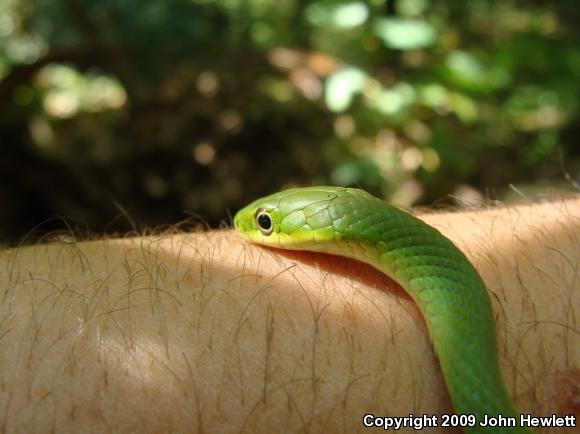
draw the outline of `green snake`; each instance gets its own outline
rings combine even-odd
[[[485,415],[511,417],[519,423],[518,413],[508,394],[500,373],[494,323],[489,297],[482,279],[467,258],[453,243],[434,228],[409,214],[361,190],[336,187],[309,187],[285,190],[257,200],[240,210],[234,218],[234,226],[244,238],[259,244],[285,249],[314,251],[349,257],[369,264],[389,276],[403,287],[418,305],[424,318],[442,369],[443,376],[456,413],[475,416],[478,423],[471,427],[462,427],[466,432],[489,433],[509,432],[532,433],[526,428],[517,426],[513,428],[484,427],[479,425]]]

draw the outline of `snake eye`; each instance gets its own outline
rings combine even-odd
[[[256,224],[258,228],[263,235],[270,235],[272,232],[274,227],[273,222],[271,215],[267,211],[262,210],[257,213],[256,218]]]

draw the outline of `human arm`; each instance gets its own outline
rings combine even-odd
[[[363,431],[362,414],[399,415],[452,412],[420,314],[410,299],[386,277],[367,266],[344,259],[307,253],[286,253],[252,246],[230,231],[30,246],[0,253],[0,340],[1,419],[5,426],[44,433],[54,426],[60,431],[116,430],[126,432],[181,431],[228,432]],[[485,211],[422,215],[424,219],[454,241],[475,264],[492,294],[504,377],[523,414],[573,413],[578,381],[578,327],[575,322],[579,301],[578,254],[580,199]]]

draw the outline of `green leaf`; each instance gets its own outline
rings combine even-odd
[[[352,28],[364,24],[368,18],[369,14],[368,6],[364,3],[360,1],[351,2],[337,5],[327,4],[316,2],[309,6],[305,11],[306,19],[310,24],[321,27],[326,26],[332,26],[345,29]]]
[[[436,32],[433,26],[426,22],[412,19],[396,18],[388,18],[386,19],[380,19],[375,22],[373,29],[374,33],[380,38],[387,47],[402,50],[411,50],[429,47],[433,45],[436,40]]]
[[[330,110],[337,112],[343,111],[349,107],[352,101],[354,94],[361,91],[366,80],[366,76],[361,70],[354,68],[345,68],[340,70],[331,76],[326,83],[326,87],[325,100],[326,104]]]

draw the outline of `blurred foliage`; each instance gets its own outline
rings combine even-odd
[[[430,204],[450,194],[463,200],[506,199],[510,182],[522,190],[573,189],[567,177],[576,177],[580,167],[580,34],[578,1],[504,0],[443,1],[411,0],[387,1],[203,0],[0,0],[0,240],[14,241],[39,222],[44,231],[71,225],[98,231],[131,229],[178,221],[193,212],[215,224],[252,198],[290,185],[333,184],[363,187],[400,205]]]

